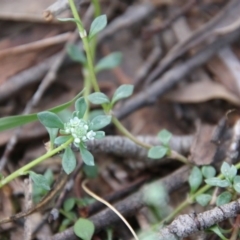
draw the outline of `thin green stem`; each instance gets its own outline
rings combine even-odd
[[[180,161],[185,164],[189,164],[188,159],[182,155],[177,152],[173,150],[171,150],[171,152],[170,157],[171,157]]]
[[[129,132],[119,121],[115,116],[112,116],[112,121],[114,124],[122,134],[126,136],[131,140],[136,143],[136,144],[148,149],[150,149],[152,146],[148,144],[144,143],[140,141]]]
[[[97,41],[97,35],[95,35],[91,40],[91,50],[93,62],[94,62],[95,58],[96,51]],[[99,2],[99,0],[92,0],[92,4],[94,5],[94,14],[95,18],[99,16],[101,13],[101,8]]]
[[[69,4],[73,15],[75,20],[77,20],[77,22],[76,22],[79,32],[81,39],[82,39],[84,48],[86,52],[88,66],[89,72],[93,87],[96,93],[100,91],[95,74],[95,71],[92,58],[91,51],[86,32],[84,28],[81,20],[78,14],[77,10],[75,6],[74,0],[69,0]]]
[[[73,137],[66,142],[57,148],[53,149],[55,150],[50,151],[38,158],[34,160],[29,163],[11,174],[5,178],[0,181],[0,188],[14,179],[20,176],[24,175],[32,168],[45,160],[61,151],[67,147],[73,140]]]

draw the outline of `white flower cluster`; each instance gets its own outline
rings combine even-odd
[[[89,131],[89,127],[87,122],[84,120],[77,117],[72,118],[74,119],[70,119],[70,121],[64,124],[64,130],[67,134],[71,134],[73,136],[75,145],[78,146],[81,141],[85,142],[91,140],[93,140],[96,135],[96,133],[92,130]]]

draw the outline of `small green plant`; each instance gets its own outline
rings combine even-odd
[[[75,206],[80,207],[85,207],[95,202],[95,200],[91,198],[86,197],[80,199],[72,197],[65,200],[63,205],[63,209],[60,209],[60,213],[64,216],[64,218],[59,228],[59,230],[60,232],[65,230],[68,226],[75,224],[76,224],[78,217],[77,219],[76,211],[74,211]],[[82,219],[81,217],[80,219]]]
[[[172,134],[168,131],[164,129],[158,133],[158,137],[162,145],[160,146],[154,146],[149,149],[148,153],[148,157],[154,159],[160,159],[167,155],[168,156],[172,155],[171,154],[171,149],[169,145],[170,139],[171,141]]]

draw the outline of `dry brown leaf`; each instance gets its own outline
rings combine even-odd
[[[235,95],[231,92],[227,90],[224,86],[218,83],[210,81],[199,81],[201,82],[190,83],[181,88],[174,90],[173,90],[168,93],[164,95],[164,99],[171,101],[182,103],[196,103],[203,102],[215,99],[223,99],[229,102],[238,106],[240,105],[240,99]]]
[[[227,49],[221,52],[221,56],[219,52],[219,57],[212,58],[208,63],[207,65],[212,73],[216,76],[215,79],[220,82],[228,89],[236,95],[238,96],[240,92],[240,84],[239,80],[240,72],[240,64],[237,58],[230,49],[227,48]]]
[[[215,126],[205,125],[198,123],[197,126],[197,131],[190,150],[191,154],[190,158],[189,159],[190,161],[197,165],[207,165],[211,164],[214,159],[215,153],[216,155],[217,146],[213,143],[211,142],[212,136],[212,134],[215,128]]]

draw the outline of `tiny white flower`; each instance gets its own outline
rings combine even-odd
[[[71,132],[70,131],[68,127],[66,130],[65,128],[65,131],[67,134]]]
[[[85,136],[83,136],[82,139],[83,141],[87,141],[87,137]]]
[[[75,138],[74,141],[76,143],[80,143],[80,139],[79,138]]]
[[[93,140],[96,135],[96,133],[91,130],[91,132],[90,130],[87,134],[87,138],[90,140]]]
[[[71,133],[74,133],[75,131],[75,129],[73,128],[71,128]]]
[[[87,131],[89,127],[88,126],[88,125],[84,125],[84,127]]]
[[[77,135],[74,133],[72,133],[72,136],[75,138],[77,138]]]

